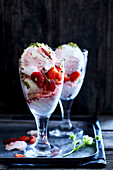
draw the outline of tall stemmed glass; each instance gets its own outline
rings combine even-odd
[[[49,143],[47,136],[47,131],[48,121],[51,115],[55,109],[60,97],[63,85],[64,67],[64,61],[59,61],[55,66],[59,68],[60,68],[61,76],[61,80],[56,86],[56,88],[54,92],[49,92],[43,91],[43,93],[41,93],[38,91],[34,93],[30,94],[28,94],[26,88],[29,88],[27,83],[24,80],[24,73],[22,72],[23,68],[21,67],[22,63],[20,59],[19,61],[19,67],[20,79],[23,92],[25,98],[29,108],[35,119],[37,127],[37,140],[34,144],[27,146],[27,147],[24,152],[25,157],[49,157],[57,155],[60,151],[60,148],[54,145]],[[31,77],[28,77],[29,80],[32,81]]]
[[[84,79],[86,71],[87,61],[88,52],[85,48],[82,53],[83,53],[83,59],[84,57],[83,63],[80,70],[80,76],[77,80],[73,85],[71,83],[71,85],[64,81],[63,88],[60,100],[59,101],[60,107],[61,109],[62,119],[61,123],[58,128],[54,129],[53,129],[50,131],[49,132],[50,136],[62,137],[66,137],[71,135],[69,134],[77,134],[78,138],[81,138],[83,135],[83,129],[80,128],[74,125],[72,125],[70,118],[71,108],[73,104],[74,100],[74,99],[78,94],[82,86]]]

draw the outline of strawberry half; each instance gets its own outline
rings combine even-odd
[[[61,72],[62,70],[60,67],[56,66],[55,66],[58,72]]]
[[[70,80],[68,76],[65,75],[64,78],[64,82],[69,81]]]
[[[70,81],[72,81],[72,82],[77,80],[80,75],[80,72],[76,71],[70,74]]]
[[[52,79],[46,82],[46,90],[48,91],[52,91],[53,92],[55,90],[56,86],[55,81]]]
[[[5,144],[11,144],[9,143],[14,142],[18,139],[14,138],[9,138],[11,139],[7,139],[2,142]]]
[[[50,79],[56,79],[56,74],[57,76],[58,72],[53,66],[47,73],[47,78]]]
[[[17,154],[16,152],[15,157],[23,157],[25,156],[21,154]]]
[[[17,138],[17,141],[24,141],[28,142],[30,139],[30,137],[28,136],[22,136],[19,138]]]
[[[32,136],[30,138],[30,144],[32,144],[36,142],[37,138],[38,137]]]
[[[58,79],[58,81],[61,81],[62,77],[62,73],[61,72],[57,72],[59,71],[55,68],[53,66],[47,73],[47,78],[50,79],[55,79],[53,80]]]
[[[61,72],[57,73],[56,78],[57,79],[59,80],[57,81],[61,81],[62,79],[62,73]]]
[[[31,75],[31,79],[36,83],[39,88],[43,88],[44,86],[45,79],[43,74],[40,72],[33,72]]]

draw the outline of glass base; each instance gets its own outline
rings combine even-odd
[[[63,130],[59,127],[60,128],[50,129],[49,130],[49,135],[55,137],[68,137],[74,133],[75,134],[77,134],[77,138],[79,139],[83,137],[84,133],[83,129],[80,128],[75,126],[71,126],[73,127],[69,130],[67,130],[63,129]]]
[[[36,144],[31,145],[27,146],[27,147],[24,152],[24,156],[29,158],[32,157],[30,158],[43,157],[52,157],[56,156],[61,153],[61,149],[58,147],[54,145],[50,144],[49,146],[50,147],[45,149],[41,148],[38,148]]]

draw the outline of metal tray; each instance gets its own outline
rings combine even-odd
[[[72,149],[72,140],[71,140],[67,138],[49,137],[49,142],[53,144],[58,145],[62,150],[61,154],[57,156],[49,158],[15,158],[15,154],[17,153],[21,153],[21,151],[13,150],[15,151],[6,151],[5,149],[5,145],[3,144],[3,140],[14,137],[19,137],[23,135],[26,135],[26,132],[33,129],[36,129],[35,122],[32,120],[9,120],[0,121],[0,139],[1,137],[0,144],[0,163],[2,163],[9,166],[30,166],[49,167],[47,166],[54,167],[65,167],[63,166],[69,167],[67,166],[71,167],[72,164],[73,168],[75,165],[87,162],[92,160],[98,153],[99,152],[98,147],[98,143],[96,140],[95,145],[91,146],[84,146],[84,148],[82,148],[74,153],[66,157],[61,156],[65,153],[66,153]],[[96,136],[96,132],[95,125],[92,123],[84,121],[74,121],[71,123],[75,124],[84,130],[84,134],[94,137]],[[60,123],[60,121],[50,121],[49,123],[49,127],[54,126],[52,125],[58,126]]]

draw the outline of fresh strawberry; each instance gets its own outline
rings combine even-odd
[[[53,66],[47,73],[47,78],[50,79],[55,79],[53,80],[58,79],[58,81],[61,81],[62,77],[62,73],[61,72],[57,72],[59,71],[55,68]]]
[[[32,135],[31,137],[30,135],[30,140],[33,139],[37,138],[36,137]]]
[[[77,80],[80,75],[80,72],[76,71],[72,73],[71,72],[70,79],[72,82]]]
[[[64,82],[69,81],[70,80],[68,76],[65,75],[64,78]]]
[[[59,82],[60,81],[62,80],[62,69],[60,67],[56,66],[55,66],[58,72],[58,74],[56,76]]]
[[[31,75],[31,79],[36,83],[39,88],[43,88],[44,86],[45,79],[43,74],[40,72],[33,72]]]
[[[30,137],[28,136],[22,136],[16,140],[19,141],[24,141],[28,142],[30,139]]]
[[[62,73],[61,72],[57,73],[56,78],[57,79],[59,80],[57,81],[61,81],[62,79]]]
[[[58,72],[61,72],[62,70],[60,67],[56,66],[55,66]]]
[[[17,154],[16,152],[15,157],[23,157],[25,156],[21,154]]]
[[[47,73],[47,78],[50,79],[56,79],[56,75],[58,74],[57,68],[56,70],[53,66]]]
[[[52,80],[47,81],[46,84],[46,90],[48,91],[52,91],[53,92],[55,90],[56,86],[55,81],[51,79]]]
[[[5,144],[11,144],[9,143],[14,142],[18,139],[14,138],[9,138],[11,139],[7,139],[2,142]]]
[[[30,139],[30,144],[34,144],[36,142],[37,138],[38,137],[32,136],[33,138]]]

